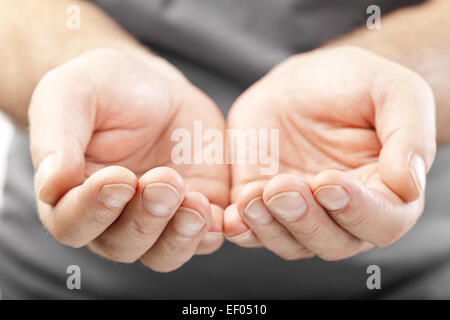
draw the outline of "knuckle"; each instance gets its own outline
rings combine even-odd
[[[352,212],[345,210],[344,211],[337,213],[333,214],[337,219],[338,221],[344,225],[349,228],[355,228],[366,225],[368,221],[368,219],[370,215],[363,214],[362,212]]]
[[[138,258],[130,256],[124,255],[117,253],[116,252],[115,256],[111,257],[115,260],[114,261],[126,264],[132,264],[136,262]]]
[[[162,251],[166,258],[167,259],[175,263],[183,264],[189,260],[191,258],[193,253],[188,250],[185,246],[173,241],[169,238],[161,237],[160,242],[161,240],[160,246],[161,244]]]
[[[308,250],[306,249],[302,249],[294,252],[292,252],[278,255],[281,257],[281,258],[287,261],[292,261],[302,259],[310,258],[314,256],[314,254]]]
[[[368,242],[364,242],[361,246],[359,252],[359,253],[363,253],[367,252],[371,250],[375,247],[374,245]]]
[[[200,244],[196,252],[196,254],[200,255],[204,255],[211,254],[220,249],[224,241],[222,240],[214,243]]]
[[[98,225],[109,225],[112,221],[113,210],[109,209],[105,209],[98,207],[97,207],[83,211],[86,218],[90,223]],[[81,214],[78,216],[82,216]]]
[[[279,243],[279,242],[289,238],[290,237],[290,233],[289,232],[286,228],[282,227],[281,229],[276,232],[272,232],[268,233],[264,236],[264,242],[269,243]]]
[[[378,239],[375,241],[374,242],[375,246],[382,248],[388,247],[389,246],[394,243],[394,240],[385,238],[381,238],[383,239]]]
[[[121,257],[115,260],[114,261],[126,264],[132,264],[136,262],[137,260],[137,258],[124,256],[122,257]]]
[[[51,228],[53,229],[48,228],[48,230],[53,237],[59,242],[63,244],[68,245],[70,246],[70,242],[66,234],[61,230],[57,228]]]
[[[55,240],[64,245],[74,248],[80,248],[86,244],[78,237],[74,237],[71,231],[70,225],[63,223],[63,220],[54,218],[60,215],[52,210],[49,212],[44,208],[38,205],[39,217],[44,227],[51,235]]]
[[[359,252],[352,251],[345,249],[341,250],[343,251],[333,251],[324,253],[319,255],[319,256],[322,260],[329,261],[337,261],[346,259],[351,257],[357,254]]]
[[[150,236],[155,234],[155,229],[154,224],[151,218],[144,218],[140,219],[132,219],[131,222],[131,229],[134,235],[140,238],[147,238]]]
[[[393,244],[399,240],[412,226],[409,225],[409,220],[402,219],[402,217],[398,217],[396,221],[392,223],[388,228],[385,233],[373,241],[373,244],[378,247],[383,247],[381,248],[387,247]]]
[[[181,267],[181,265],[177,266],[172,266],[161,264],[155,264],[152,260],[145,257],[142,257],[140,260],[143,265],[148,268],[155,272],[162,273],[168,273],[174,271],[180,267]]]
[[[140,262],[146,267],[154,271],[158,272],[162,272],[164,271],[160,271],[153,267],[153,263],[152,259],[149,258],[148,255],[145,255],[140,258]]]
[[[323,252],[318,254],[321,259],[327,261],[337,261],[347,259],[360,253],[365,246],[365,243],[358,239],[354,241],[342,243],[337,247],[332,249],[329,249]]]
[[[254,248],[261,247],[262,245],[258,238],[252,233],[254,232],[252,232],[249,237],[245,238],[227,238],[227,242],[228,241],[238,246],[245,248]]]
[[[98,253],[108,259],[117,262],[128,264],[134,263],[137,259],[138,258],[122,253],[116,246],[109,242],[105,241],[101,239],[96,239],[92,244],[93,249]]]
[[[405,232],[404,228],[402,225],[398,224],[396,225],[391,227],[390,231],[382,236],[375,240],[374,243],[377,247],[383,247],[381,248],[387,247],[391,245],[400,239]]]
[[[331,254],[322,254],[324,255],[319,255],[319,256],[322,260],[331,262],[332,261],[338,261],[344,259],[343,257],[333,254],[329,255]]]
[[[70,236],[66,229],[60,226],[56,225],[47,225],[46,227],[49,232],[53,237],[55,240],[64,245],[74,248],[79,248],[81,247],[85,244],[77,240]]]
[[[392,232],[382,237],[381,237],[375,241],[374,240],[374,244],[378,247],[384,248],[389,246],[396,242],[400,238],[402,234],[399,230],[396,230]]]
[[[320,234],[320,229],[321,227],[317,220],[316,222],[312,223],[309,225],[302,226],[302,228],[296,231],[297,235],[303,237],[310,238],[314,238],[318,235]]]
[[[140,260],[143,265],[148,268],[155,272],[164,273],[168,273],[174,271],[179,268],[185,263],[181,262],[177,262],[171,261],[170,263],[165,259],[161,259],[161,255],[156,255],[153,253],[149,254],[147,254],[141,257]]]

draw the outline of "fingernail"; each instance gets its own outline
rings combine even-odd
[[[348,194],[345,189],[341,186],[337,185],[330,185],[321,187],[314,192],[314,195],[317,201],[326,209],[330,211],[336,211],[344,209],[348,204],[350,199]]]
[[[135,189],[127,184],[114,184],[108,185],[103,186],[99,193],[99,199],[108,207],[114,209],[123,208],[131,199],[135,193]]]
[[[263,225],[269,223],[273,218],[272,214],[268,211],[263,202],[261,197],[257,197],[257,198],[252,199],[248,204],[244,210],[244,214],[248,220],[249,219],[252,222],[256,224]]]
[[[145,208],[151,213],[157,216],[165,216],[172,215],[177,209],[181,202],[181,197],[176,189],[172,186],[168,184],[162,183],[154,183],[146,186],[142,194],[142,203]]]
[[[43,160],[42,160],[37,170],[35,178],[35,184],[37,192],[39,195],[41,189],[42,189],[49,177],[53,168],[55,163],[56,157],[54,154],[52,154],[48,156]]]
[[[426,170],[424,161],[419,155],[415,155],[411,157],[410,164],[410,171],[417,189],[420,195],[424,190],[426,181]]]
[[[173,225],[177,232],[182,235],[191,237],[196,235],[200,233],[206,223],[202,216],[196,211],[190,208],[180,207],[176,213],[173,219]]]
[[[302,196],[297,192],[284,192],[278,194],[274,196],[269,200],[268,205],[271,211],[283,220],[288,222],[292,222],[298,219],[306,212],[307,208],[306,202]]]

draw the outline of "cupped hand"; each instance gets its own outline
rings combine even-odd
[[[129,263],[139,259],[152,270],[166,272],[178,268],[196,253],[212,253],[222,244],[223,207],[227,205],[229,188],[227,167],[222,165],[175,165],[170,156],[175,143],[171,138],[173,131],[182,127],[192,133],[194,121],[201,120],[204,127],[224,130],[224,120],[216,106],[209,98],[188,82],[184,76],[161,58],[148,54],[131,54],[109,49],[99,49],[79,57],[49,72],[40,82],[33,95],[29,111],[31,151],[36,172],[35,183],[39,215],[44,225],[57,240],[72,247],[88,246],[92,251],[112,260]]]
[[[279,129],[279,173],[270,176],[262,175],[259,164],[234,164],[232,168],[232,205],[226,209],[224,219],[225,235],[233,242],[245,247],[263,246],[286,259],[297,259],[316,255],[327,260],[344,259],[376,246],[387,246],[395,242],[413,226],[423,211],[426,174],[432,164],[436,151],[434,99],[431,90],[424,80],[408,69],[361,49],[349,47],[339,47],[319,50],[295,56],[282,63],[250,88],[235,102],[228,119],[229,129]],[[254,152],[258,145],[252,143],[246,152]]]

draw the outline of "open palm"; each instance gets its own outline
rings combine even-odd
[[[228,201],[228,172],[226,167],[218,165],[191,164],[175,165],[171,159],[172,149],[176,142],[170,138],[175,129],[185,129],[192,133],[195,121],[201,121],[204,128],[224,129],[224,119],[213,102],[185,79],[183,75],[161,59],[150,55],[144,58],[106,49],[88,53],[50,72],[40,83],[35,91],[30,109],[30,133],[33,161],[37,168],[36,187],[40,217],[46,227],[60,242],[76,247],[87,245],[95,252],[116,261],[131,262],[140,259],[149,267],[158,271],[170,271],[187,261],[193,253],[211,253],[222,243],[222,208]]]
[[[293,57],[278,66],[241,96],[234,105],[228,120],[229,127],[248,129],[279,129],[279,173],[270,177],[262,175],[259,165],[240,164],[233,166],[232,204],[225,213],[225,228],[231,240],[244,246],[256,246],[263,245],[283,257],[289,259],[318,255],[326,259],[340,259],[353,255],[374,245],[384,246],[394,242],[412,226],[422,212],[425,172],[432,163],[435,151],[433,98],[429,88],[418,76],[400,66],[359,49],[341,48],[314,52]]]

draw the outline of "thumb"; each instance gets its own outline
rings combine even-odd
[[[384,73],[384,78],[374,91],[378,91],[373,97],[375,105],[377,133],[382,145],[379,160],[379,167],[380,177],[383,182],[406,202],[417,200],[425,189],[426,174],[430,168],[435,157],[436,147],[435,108],[433,94],[427,83],[420,77],[405,68],[395,65],[388,74]],[[394,79],[392,76],[392,72],[399,71]],[[378,90],[383,87],[388,89]]]
[[[35,190],[37,198],[46,204],[54,205],[66,192],[84,181],[84,168],[85,164],[84,153],[92,133],[95,112],[89,112],[88,108],[92,106],[91,99],[92,94],[91,90],[85,89],[85,85],[69,80],[62,71],[54,71],[43,78],[37,87],[33,95],[29,110],[30,138],[31,155],[36,172],[35,179]],[[80,88],[73,88],[79,84]]]

